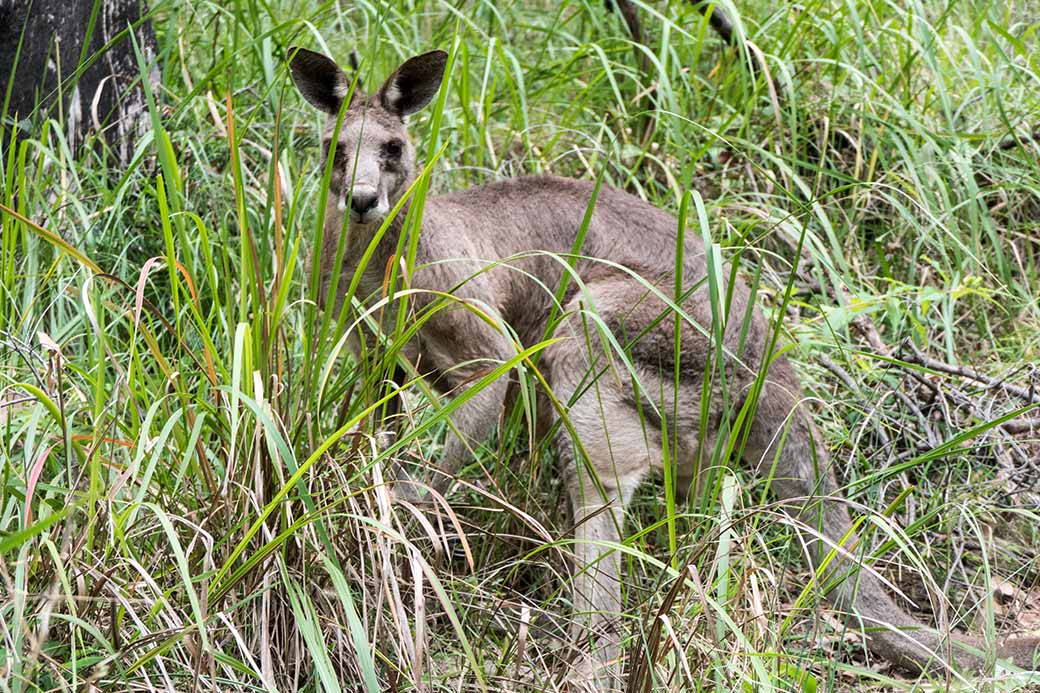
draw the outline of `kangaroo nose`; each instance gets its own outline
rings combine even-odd
[[[374,208],[377,203],[378,196],[376,191],[354,190],[351,197],[351,208],[360,216],[364,216],[366,212]]]

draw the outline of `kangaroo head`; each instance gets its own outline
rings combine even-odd
[[[408,186],[415,170],[415,150],[406,133],[403,118],[427,105],[439,89],[448,55],[443,51],[432,51],[409,59],[396,69],[374,94],[365,95],[356,87],[346,108],[336,144],[330,188],[330,205],[335,204],[341,214],[349,211],[351,222],[357,224],[381,224]],[[332,149],[332,140],[336,135],[336,122],[350,88],[351,80],[335,62],[326,56],[301,48],[289,48],[288,56],[293,80],[304,99],[328,115],[323,137],[323,144],[326,160]]]

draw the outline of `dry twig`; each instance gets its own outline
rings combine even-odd
[[[1040,396],[1033,386],[1028,389],[1008,383],[1002,379],[994,378],[980,373],[969,367],[950,364],[927,356],[911,343],[908,342],[909,354],[903,356],[904,361],[922,366],[930,370],[951,375],[981,383],[992,389],[1000,389],[1031,404],[1040,404]]]

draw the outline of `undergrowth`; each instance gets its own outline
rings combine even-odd
[[[17,139],[9,118],[0,139],[0,571],[0,685],[9,690],[558,690],[573,653],[568,629],[570,516],[557,469],[518,406],[435,511],[392,499],[388,484],[400,462],[433,468],[454,399],[437,400],[423,383],[401,377],[382,347],[356,361],[340,337],[347,324],[317,307],[318,282],[307,261],[321,220],[320,118],[292,90],[282,58],[291,44],[346,58],[356,49],[362,86],[373,87],[404,58],[438,46],[454,54],[442,104],[411,123],[434,193],[535,172],[597,178],[676,213],[686,192],[697,190],[705,207],[688,232],[706,235],[758,285],[760,301],[785,334],[851,502],[890,540],[874,567],[907,595],[925,620],[995,639],[1040,628],[1040,412],[1036,412],[1040,333],[1040,149],[1031,134],[1040,122],[1038,20],[1031,2],[830,0],[723,3],[749,50],[725,46],[691,3],[636,3],[647,45],[634,48],[622,18],[599,2],[210,3],[163,0],[150,5],[159,43],[160,83],[148,94],[150,117],[128,165],[113,169],[102,142],[70,152],[60,122],[41,118]],[[807,579],[786,521],[754,478],[735,466],[690,504],[676,503],[657,484],[642,489],[624,533],[627,652],[645,666],[645,690],[908,689],[920,684],[864,654],[861,635],[809,600],[795,603]],[[397,390],[404,392],[396,426],[381,415]],[[1012,690],[1023,680],[997,670],[997,689]],[[516,358],[474,385],[515,372]]]

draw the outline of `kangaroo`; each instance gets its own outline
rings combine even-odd
[[[522,346],[537,344],[546,336],[551,315],[561,316],[538,364],[557,402],[566,403],[568,426],[555,426],[551,445],[565,475],[575,522],[573,591],[600,681],[617,684],[619,673],[620,556],[608,546],[619,541],[625,509],[637,487],[666,463],[662,448],[667,441],[679,489],[697,485],[699,451],[712,451],[718,430],[757,389],[757,406],[747,427],[742,457],[752,470],[766,476],[800,531],[808,562],[832,606],[866,629],[868,649],[900,667],[917,672],[949,663],[962,670],[980,670],[992,656],[1030,667],[1040,647],[1040,638],[1013,639],[998,647],[970,637],[943,634],[915,619],[889,596],[878,577],[854,560],[856,537],[827,452],[803,400],[795,372],[785,354],[767,353],[768,327],[745,283],[736,280],[725,316],[712,315],[705,248],[694,234],[685,237],[682,267],[676,271],[677,220],[633,195],[603,186],[598,191],[574,274],[560,306],[553,303],[578,233],[597,188],[590,182],[538,175],[426,197],[409,288],[417,310],[430,303],[423,295],[453,294],[458,304],[435,311],[409,343],[405,355],[442,393],[460,388],[519,353],[512,335],[464,306],[473,305],[509,327]],[[322,244],[313,253],[326,286],[337,274],[340,294],[360,268],[358,297],[380,292],[409,204],[406,200],[362,269],[361,257],[417,175],[415,150],[405,130],[405,118],[428,104],[440,88],[448,54],[437,50],[405,60],[372,95],[354,88],[349,104],[350,80],[331,58],[300,48],[289,49],[290,75],[304,99],[328,115],[323,137],[326,161],[333,137],[337,137]],[[500,377],[455,411],[441,466],[449,478],[496,427],[507,396],[508,380]],[[730,408],[724,409],[718,382],[713,382],[707,434],[701,433],[701,390],[721,354]],[[628,367],[612,356],[611,337],[628,346]],[[687,295],[670,305],[678,270]],[[347,234],[342,265],[333,266],[342,233]],[[559,415],[552,407],[540,407],[552,424]],[[676,337],[675,309],[683,315]]]

